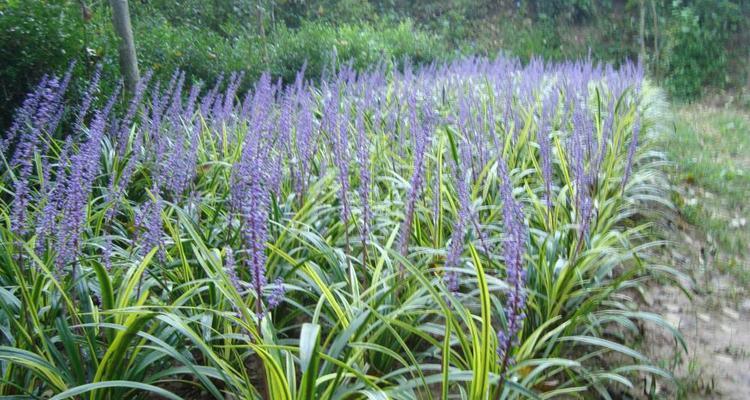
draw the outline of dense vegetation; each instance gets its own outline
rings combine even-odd
[[[749,3],[737,0],[536,0],[514,1],[476,0],[403,2],[375,0],[318,0],[202,1],[141,0],[130,2],[141,69],[152,69],[157,77],[166,82],[175,68],[185,69],[188,80],[210,82],[232,71],[245,71],[248,83],[256,80],[265,70],[289,83],[306,61],[308,77],[318,78],[336,50],[339,60],[354,60],[357,67],[365,67],[374,60],[391,59],[401,62],[406,56],[415,63],[454,58],[457,54],[494,56],[502,52],[521,57],[525,61],[535,54],[549,60],[578,59],[591,55],[594,60],[616,63],[643,56],[647,70],[675,96],[689,99],[701,94],[705,87],[740,87],[746,82],[748,50],[740,44],[748,42]],[[52,71],[63,73],[71,59],[78,59],[75,77],[91,76],[97,63],[104,64],[105,90],[110,92],[117,81],[116,46],[112,32],[110,11],[106,1],[76,0],[52,0],[32,1],[6,0],[0,3],[0,128],[9,126],[12,112],[41,76]]]
[[[657,244],[648,238],[644,204],[660,200],[663,184],[656,167],[662,160],[650,145],[661,130],[663,104],[659,92],[644,81],[642,67],[628,63],[617,69],[588,62],[550,64],[535,60],[523,67],[515,58],[472,58],[443,65],[395,71],[382,64],[363,74],[348,66],[329,71],[318,85],[309,83],[301,72],[290,85],[276,84],[264,73],[248,92],[241,94],[242,73],[209,87],[187,86],[182,71],[163,83],[146,73],[124,111],[115,111],[119,91],[99,102],[95,98],[102,78],[98,70],[89,80],[80,101],[69,104],[72,74],[45,77],[26,98],[2,144],[0,282],[0,394],[33,397],[109,399],[147,398],[147,392],[169,397],[306,399],[363,398],[542,398],[591,392],[613,397],[640,373],[670,376],[620,341],[639,319],[664,324],[658,316],[633,310],[627,297],[651,267],[642,250]]]

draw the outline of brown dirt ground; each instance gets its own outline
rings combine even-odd
[[[666,264],[685,274],[679,285],[653,283],[643,295],[644,310],[659,313],[682,333],[688,349],[687,354],[682,350],[669,332],[655,325],[645,324],[642,351],[661,366],[674,374],[678,384],[662,384],[658,391],[660,398],[673,399],[704,399],[745,400],[750,399],[750,295],[747,290],[737,283],[734,276],[719,272],[715,265],[717,256],[702,233],[684,223],[680,215],[671,215],[667,234],[672,243],[660,249],[657,256]],[[747,256],[740,260],[745,269],[750,268]]]

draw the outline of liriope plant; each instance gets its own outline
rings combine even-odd
[[[264,75],[249,93],[238,93],[241,74],[218,80],[208,91],[199,83],[184,91],[187,77],[178,71],[165,86],[145,76],[127,100],[118,91],[95,108],[96,76],[78,106],[65,102],[69,77],[47,77],[28,97],[2,142],[1,227],[0,395],[104,399],[162,396],[170,398],[303,399],[450,399],[584,397],[593,391],[606,398],[610,385],[629,385],[637,372],[670,377],[643,356],[605,333],[614,324],[631,331],[639,318],[671,327],[657,316],[632,309],[624,300],[652,269],[643,251],[659,243],[649,239],[647,205],[663,201],[659,169],[662,160],[651,144],[663,127],[664,105],[658,91],[643,78],[640,66],[627,63],[618,70],[588,62],[548,64],[536,59],[523,67],[516,59],[474,59],[398,71],[382,65],[362,74],[345,65],[316,86],[299,76],[287,86]],[[608,366],[598,361],[610,351],[631,362]]]

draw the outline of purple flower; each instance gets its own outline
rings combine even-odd
[[[575,194],[575,207],[579,229],[579,251],[584,237],[587,233],[594,211],[592,193],[599,171],[599,164],[597,160],[599,150],[595,148],[594,133],[592,123],[586,103],[576,105],[575,101],[569,106],[573,108],[572,114],[573,130],[568,144]],[[577,96],[581,97],[585,95],[584,91],[587,86],[583,83],[577,83],[579,89]],[[589,161],[587,170],[587,160]]]
[[[195,177],[196,171],[198,139],[202,128],[200,121],[194,121],[192,130],[186,139],[180,136],[175,137],[168,155],[165,161],[161,162],[164,166],[162,176],[166,179],[158,179],[164,187],[167,192],[178,198],[183,194]]]
[[[67,84],[61,85],[57,77],[48,78],[44,77],[35,92],[28,97],[16,118],[17,120],[10,129],[9,140],[17,135],[19,140],[10,164],[12,168],[20,166],[19,179],[26,179],[31,172],[31,160],[43,141],[41,136],[47,133],[51,134],[50,124],[55,118],[62,106],[61,100]]]
[[[191,87],[187,102],[184,109],[183,118],[188,121],[192,119],[194,115],[196,102],[201,90],[203,83],[199,82],[191,86]]]
[[[286,292],[285,288],[283,284],[283,279],[279,277],[275,280],[273,289],[267,299],[267,304],[268,310],[272,310],[279,306],[283,300]]]
[[[445,263],[445,275],[444,280],[448,290],[455,293],[459,288],[459,284],[458,273],[452,269],[459,267],[460,261],[460,257],[463,250],[464,239],[467,229],[467,225],[471,217],[471,202],[467,185],[462,173],[465,169],[457,165],[454,174],[456,192],[458,196],[458,211],[451,234],[450,244]]]
[[[30,198],[30,191],[28,179],[19,179],[15,182],[14,189],[14,196],[11,214],[11,232],[19,239],[26,234],[27,214],[27,209]]]
[[[149,83],[154,73],[150,70],[140,78],[137,84],[125,115],[119,124],[120,128],[115,139],[118,146],[118,155],[123,156],[127,147],[129,135],[133,120],[140,105]]]
[[[340,109],[340,94],[342,82],[338,82],[336,87],[331,91],[330,96],[324,104],[324,128],[330,137],[335,164],[338,170],[340,187],[339,196],[341,204],[341,217],[346,227],[350,218],[350,207],[348,199],[349,183],[349,151],[348,132],[345,121]]]
[[[410,184],[409,191],[406,198],[405,218],[401,226],[401,235],[399,239],[399,248],[402,256],[406,256],[408,249],[409,235],[410,237],[416,203],[421,192],[424,181],[424,166],[427,149],[429,145],[433,129],[434,117],[432,114],[431,104],[422,104],[422,111],[423,116],[421,123],[417,118],[417,109],[416,98],[410,96],[409,106],[410,114],[409,129],[414,142],[413,163],[413,169]]]
[[[107,271],[111,271],[112,267],[111,258],[113,251],[113,246],[112,239],[109,235],[105,239],[103,247],[102,252],[103,263]]]
[[[157,82],[153,90],[150,105],[150,109],[148,113],[149,118],[148,123],[148,133],[150,140],[158,145],[162,142],[160,133],[162,125],[164,114],[166,107],[166,99],[162,97],[162,93],[160,89],[160,82]],[[157,158],[158,161],[161,158]]]
[[[161,245],[162,241],[163,225],[161,215],[163,206],[158,187],[153,186],[151,190],[151,195],[155,197],[149,200],[144,204],[136,215],[134,223],[139,230],[137,241],[139,242],[142,257],[154,248],[159,247],[159,258],[163,258],[163,248]]]
[[[81,131],[84,126],[84,120],[94,99],[94,97],[99,88],[99,82],[101,78],[102,64],[97,64],[95,71],[86,90],[83,95],[82,100],[77,113],[75,125],[75,131]]]
[[[13,122],[10,128],[5,134],[5,139],[0,139],[0,151],[5,152],[18,138],[18,145],[10,163],[11,167],[15,167],[26,162],[41,144],[41,154],[46,151],[46,146],[39,136],[43,134],[53,135],[61,118],[64,108],[64,96],[67,90],[75,63],[71,63],[62,80],[57,77],[49,77],[45,74],[35,89],[28,94],[22,105],[15,114]]]
[[[79,152],[71,157],[69,175],[66,177],[64,199],[61,206],[60,221],[57,228],[56,248],[57,252],[56,267],[59,274],[64,267],[75,259],[79,248],[85,221],[87,206],[93,183],[99,169],[99,162],[101,143],[105,128],[107,115],[102,111],[97,111],[88,130],[89,134],[88,140],[82,144]]]
[[[74,67],[75,67],[75,62],[71,62],[61,82],[55,91],[54,96],[49,106],[51,116],[47,122],[43,129],[50,137],[55,132],[64,112],[64,96],[70,83]],[[42,153],[46,152],[46,140],[42,145]]]
[[[578,211],[579,221],[579,240],[583,240],[584,236],[589,233],[588,232],[594,210],[593,207],[593,202],[591,198],[588,194],[581,195],[580,203]],[[579,243],[579,249],[582,244]]]
[[[471,104],[472,100],[469,96],[462,96],[459,100],[458,128],[464,139],[464,145],[460,146],[460,155],[462,159],[463,167],[468,169],[471,173],[472,180],[477,181],[479,172],[474,162],[474,155],[478,155],[480,159],[479,162],[483,166],[482,153],[486,148],[475,123],[471,110],[476,108]],[[468,144],[473,142],[474,149]]]
[[[269,113],[265,111],[270,109],[273,97],[269,79],[265,77],[258,83],[254,97],[249,125],[256,128],[248,130],[243,145],[240,161],[233,166],[233,183],[231,188],[232,206],[238,212],[241,223],[243,240],[246,248],[247,260],[251,276],[253,289],[256,295],[256,310],[260,315],[263,289],[266,284],[265,267],[266,259],[265,244],[268,239],[268,214],[270,210],[270,189],[272,177],[271,169],[279,167],[271,164],[272,156],[269,148],[271,140],[270,122],[268,120]]]
[[[243,290],[237,273],[233,251],[231,248],[227,247],[225,249],[225,256],[224,269],[230,281],[239,294]]]
[[[370,144],[365,129],[362,107],[358,107],[355,125],[358,133],[357,154],[360,178],[359,187],[359,195],[362,207],[362,225],[360,233],[363,247],[366,251],[372,214],[369,197],[371,180],[370,171],[370,155],[369,148]]]
[[[551,189],[552,181],[552,171],[551,150],[550,135],[552,131],[552,121],[555,115],[558,99],[558,91],[554,87],[552,93],[546,97],[542,107],[541,122],[537,134],[537,138],[540,149],[541,162],[542,166],[542,172],[545,188],[545,201],[548,208],[552,207],[552,193]]]
[[[511,181],[505,161],[500,156],[499,161],[500,174],[503,178],[500,190],[503,203],[504,239],[504,259],[506,266],[507,281],[509,288],[504,311],[507,324],[506,330],[498,332],[498,347],[497,352],[500,359],[503,374],[509,362],[513,362],[510,358],[510,349],[515,342],[525,316],[524,312],[526,299],[525,286],[526,274],[523,261],[526,244],[526,231],[523,212],[520,206],[513,197]]]
[[[0,140],[0,150],[4,152],[9,149],[19,135],[25,134],[28,129],[32,128],[31,122],[47,84],[48,78],[45,74],[37,86],[34,91],[28,93],[21,106],[15,113],[12,125],[5,134],[5,138]],[[15,164],[12,160],[11,165]]]
[[[226,91],[224,96],[224,100],[221,109],[221,114],[219,117],[220,119],[225,121],[230,119],[234,108],[236,95],[239,88],[244,78],[244,71],[239,73],[232,73],[231,78],[230,76],[228,87]]]
[[[164,93],[164,98],[163,102],[166,104],[169,100],[169,105],[166,111],[167,118],[173,129],[178,130],[181,128],[183,88],[184,87],[185,73],[179,70],[176,70],[172,78],[174,83],[170,85],[170,90]],[[171,96],[171,100],[167,99]]]
[[[312,107],[312,99],[309,91],[304,91],[300,96],[300,110],[298,115],[295,138],[296,150],[296,155],[299,165],[296,171],[296,177],[295,181],[296,185],[297,196],[301,199],[308,184],[310,172],[310,166],[315,148],[315,136],[316,128],[314,124],[314,117]]]
[[[57,112],[56,98],[58,97],[59,82],[56,77],[50,78],[44,77],[34,92],[28,95],[22,107],[17,113],[13,124],[10,129],[5,143],[8,147],[17,136],[18,143],[10,163],[10,168],[16,168],[11,215],[11,230],[18,239],[26,234],[27,226],[27,208],[31,200],[32,188],[29,181],[33,171],[33,163],[34,155],[39,152],[43,133],[48,122]]]
[[[211,108],[217,100],[221,102],[219,94],[219,91],[224,78],[222,73],[217,79],[212,89],[211,89],[205,94],[201,100],[199,111],[202,116],[207,119],[211,116]]]
[[[265,268],[266,255],[265,254],[265,243],[268,237],[267,216],[269,205],[269,195],[264,186],[267,179],[266,175],[264,171],[258,171],[250,174],[249,180],[246,184],[248,192],[240,213],[244,218],[244,238],[248,253],[248,261],[250,268],[252,283],[255,289],[258,301],[260,301],[262,290],[266,283]]]
[[[66,183],[66,173],[65,169],[68,165],[69,161],[69,154],[72,148],[72,136],[68,136],[58,159],[56,173],[55,183],[47,193],[44,201],[44,207],[36,225],[36,232],[37,238],[36,249],[37,253],[41,255],[45,248],[47,237],[52,233],[63,205]]]

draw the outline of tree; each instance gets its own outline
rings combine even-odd
[[[651,0],[651,5],[653,24],[653,60],[652,67],[657,80],[661,77],[659,71],[661,60],[660,61],[659,35],[659,23],[658,25],[659,18],[656,5],[656,0]]]
[[[135,90],[136,85],[139,79],[139,75],[135,45],[127,0],[109,0],[112,10],[112,18],[114,27],[119,40],[119,59],[120,69],[125,81],[126,89],[131,92]]]
[[[640,48],[639,57],[645,64],[646,60],[645,35],[645,0],[640,0],[639,3],[640,18],[639,19],[640,23],[639,24],[639,39],[638,37]]]

